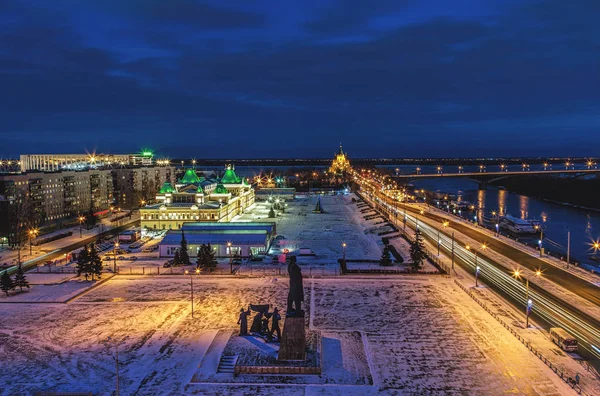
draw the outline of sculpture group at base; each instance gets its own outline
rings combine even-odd
[[[245,336],[249,335],[248,330],[248,316],[250,316],[252,311],[258,312],[257,313],[252,320],[250,331],[250,334],[266,337],[268,341],[273,341],[273,334],[276,333],[278,342],[281,338],[281,332],[279,323],[281,319],[277,306],[274,308],[273,312],[269,312],[269,305],[249,305],[247,310],[241,307],[239,318],[237,322],[240,326],[239,336]],[[269,326],[269,320],[271,320],[271,326]]]

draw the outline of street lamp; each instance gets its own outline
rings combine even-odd
[[[526,287],[526,294],[525,298],[526,302],[526,328],[530,327],[529,326],[529,316],[533,306],[533,302],[532,301],[529,297],[529,281],[527,278],[523,278],[525,279]],[[521,273],[518,269],[513,272],[513,276],[517,279],[521,279]],[[535,273],[536,277],[541,277],[542,273],[542,271],[538,269]]]
[[[35,238],[39,232],[39,230],[37,229],[30,229],[28,232],[29,236],[30,246],[30,257],[32,254],[32,242],[33,238]]]
[[[478,265],[478,250],[473,248],[471,248],[471,246],[467,244],[465,247],[468,251],[473,250],[474,255],[475,259],[475,267],[476,271],[475,274],[476,288],[478,285],[478,277],[480,269]],[[483,243],[481,246],[481,250],[485,250],[487,248],[487,244]]]
[[[346,258],[346,249],[347,245],[344,241],[342,244],[343,252],[343,259],[345,262]]]
[[[114,262],[113,273],[116,274],[117,270],[116,257],[117,259],[117,251],[120,245],[119,244],[118,239],[114,244],[114,251],[113,249],[114,257]]]
[[[540,251],[539,257],[542,257],[543,241],[543,229],[541,226],[537,225],[534,226],[535,230],[539,230],[540,232],[540,238],[538,241],[539,252]]]
[[[194,317],[194,305],[193,286],[193,276],[190,276],[191,298],[191,313],[193,319]],[[196,275],[200,273],[200,270],[197,268],[195,271]],[[187,270],[185,270],[185,275],[189,275],[191,273]]]
[[[440,242],[441,244],[440,235],[440,230],[438,227],[437,232],[437,255],[439,258],[440,254]],[[449,226],[449,221],[443,221],[442,226],[445,228]]]
[[[232,253],[232,244],[231,242],[227,242],[228,251],[230,260],[230,274],[233,274],[233,270]]]
[[[119,357],[118,350],[119,344],[115,342],[115,347],[116,357],[112,358],[115,360],[116,366],[116,395],[119,396],[120,392],[119,385]],[[110,341],[113,339],[109,336],[106,340]],[[128,336],[124,337],[124,341],[128,339],[130,337]]]
[[[79,216],[78,219],[78,221],[80,225],[80,238],[82,238],[82,225],[85,220],[85,217],[83,216]]]

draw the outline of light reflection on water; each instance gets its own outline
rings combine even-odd
[[[413,182],[416,187],[432,191],[437,191],[455,194],[462,200],[475,205],[476,213],[467,210],[463,211],[463,217],[472,220],[475,214],[480,222],[484,218],[491,220],[493,211],[497,211],[501,215],[509,214],[516,217],[538,220],[544,227],[544,249],[566,256],[567,232],[571,231],[571,256],[584,263],[599,264],[589,259],[591,252],[590,241],[600,239],[600,212],[586,210],[539,200],[535,198],[491,187],[486,190],[478,190],[478,185],[474,182],[463,179],[427,179]]]

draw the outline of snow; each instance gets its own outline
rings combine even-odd
[[[108,336],[120,343],[121,393],[151,395],[180,394],[245,393],[298,392],[297,386],[304,386],[307,392],[364,394],[380,390],[393,390],[410,393],[512,393],[569,394],[566,386],[505,329],[446,277],[416,276],[331,278],[314,279],[314,289],[305,281],[306,301],[314,301],[305,308],[316,330],[322,331],[324,352],[323,376],[292,376],[283,384],[276,378],[249,376],[218,378],[214,374],[217,351],[210,369],[204,372],[213,382],[200,384],[191,382],[216,335],[236,333],[239,308],[252,302],[284,306],[288,282],[265,278],[226,278],[194,276],[195,318],[191,318],[189,276],[136,277],[117,276],[68,304],[3,304],[0,313],[0,359],[4,364],[0,375],[6,394],[30,394],[39,391],[88,391],[97,394],[110,394],[114,389],[114,344],[107,342]]]

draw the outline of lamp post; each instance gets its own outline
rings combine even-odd
[[[466,245],[465,247],[468,251],[473,250],[474,255],[475,259],[475,275],[476,287],[478,287],[478,277],[480,269],[478,265],[478,250],[470,247],[470,245]],[[481,250],[486,250],[487,246],[484,242],[481,247]]]
[[[119,357],[118,350],[119,344],[115,342],[115,349],[116,355],[114,359],[116,364],[116,395],[119,396],[120,392],[119,385]],[[113,340],[112,339],[109,335],[108,340],[109,341]],[[126,336],[124,340],[126,340],[130,337]]]
[[[539,257],[542,257],[543,253],[542,254],[543,244],[543,228],[540,226],[536,225],[535,228],[537,231],[539,228],[540,232],[540,238],[538,241],[539,252],[540,251]]]
[[[454,230],[452,233],[452,238],[451,255],[451,266],[453,270],[454,268],[454,256],[455,258],[454,251],[454,240],[455,242],[454,235]]]
[[[30,257],[32,254],[32,242],[33,238],[35,238],[39,232],[39,230],[37,229],[32,229],[28,231],[29,236],[30,248]]]
[[[495,217],[496,223],[495,221],[496,237],[500,236],[499,235],[499,216],[498,212],[494,211],[492,211],[492,215],[494,219]]]
[[[82,238],[82,225],[85,220],[85,217],[84,216],[80,216],[79,215],[78,220],[80,227],[80,238]]]
[[[526,289],[525,302],[526,300],[526,328],[530,327],[529,326],[528,324],[529,322],[529,316],[533,306],[533,302],[532,301],[529,297],[529,281],[528,279],[523,277],[525,279]],[[517,279],[521,280],[521,273],[518,269],[513,272],[513,276]],[[538,278],[542,275],[542,271],[540,270],[536,270],[535,274]]]
[[[440,242],[441,244],[440,235],[440,230],[438,227],[437,232],[438,236],[437,237],[437,246],[438,250],[437,255],[439,258],[440,254]],[[442,226],[445,228],[449,226],[449,221],[443,221]]]
[[[190,275],[190,280],[191,300],[191,313],[193,319],[194,317],[194,305],[193,286],[193,277],[188,270],[185,270],[185,274],[188,275]],[[197,268],[195,271],[196,275],[199,274],[200,270]]]
[[[233,270],[232,253],[232,244],[231,242],[227,242],[228,251],[229,255],[230,263],[230,274],[233,274]]]
[[[117,250],[119,247],[120,246],[118,240],[114,242],[114,252],[113,250],[114,256],[113,254],[114,262],[113,273],[116,274],[117,270],[117,265],[116,261],[117,255]]]
[[[344,241],[342,244],[343,252],[343,259],[345,262],[346,258],[346,249],[347,245]]]

